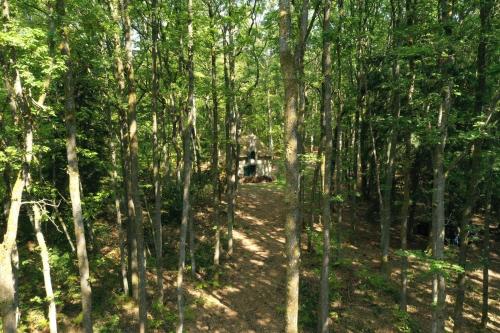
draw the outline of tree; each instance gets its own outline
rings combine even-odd
[[[136,109],[137,103],[136,86],[133,63],[133,45],[128,1],[124,0],[122,4],[123,26],[125,37],[125,53],[126,57],[125,66],[125,75],[127,83],[128,105],[127,113],[128,125],[128,144],[130,181],[128,183],[128,190],[130,194],[128,201],[128,208],[132,233],[128,241],[132,243],[131,248],[131,266],[132,276],[131,280],[133,297],[138,301],[139,329],[140,333],[146,331],[147,310],[146,297],[146,284],[145,269],[143,227],[142,207],[139,190],[138,167],[138,152],[139,148],[137,130],[137,124]]]
[[[460,242],[459,259],[459,265],[465,270],[459,273],[457,284],[457,291],[454,312],[454,325],[453,332],[458,333],[463,331],[463,307],[465,295],[466,274],[467,270],[468,233],[471,215],[477,200],[477,188],[481,178],[481,162],[482,158],[481,147],[482,143],[481,140],[477,140],[472,143],[470,150],[469,171],[467,182],[467,192],[464,205],[460,219],[460,233],[459,238]],[[493,2],[488,0],[480,1],[480,23],[479,40],[477,54],[477,82],[475,95],[474,112],[480,117],[484,111],[485,93],[488,92],[486,72],[487,64],[487,52],[488,36],[491,30],[491,15],[493,6]]]
[[[286,0],[280,0],[279,5],[279,44],[281,71],[282,72],[284,89],[285,130],[284,134],[285,150],[286,185],[286,217],[285,226],[286,242],[285,249],[287,261],[287,273],[286,282],[287,286],[286,315],[286,333],[298,332],[299,285],[299,275],[300,253],[298,238],[299,180],[298,159],[298,135],[297,102],[298,84],[296,76],[296,69],[293,54],[291,48],[292,39],[291,24],[291,15],[290,2]]]
[[[448,49],[444,56],[440,54],[438,61],[443,78],[443,84],[436,125],[436,142],[433,148],[433,187],[432,202],[433,206],[432,219],[432,252],[434,260],[444,260],[445,209],[445,182],[444,167],[445,149],[447,138],[448,117],[451,108],[452,98],[453,77],[449,73],[449,68],[453,60],[452,54]],[[444,273],[439,271],[434,273],[432,294],[434,307],[432,320],[432,333],[444,331],[445,282]],[[439,21],[442,26],[444,34],[449,37],[451,34],[451,24],[452,8],[447,0],[440,0],[439,7]]]
[[[179,333],[184,331],[184,289],[183,282],[185,265],[186,249],[186,243],[187,229],[190,217],[190,197],[192,165],[192,150],[191,135],[193,128],[193,121],[196,112],[195,105],[195,94],[194,90],[195,86],[194,67],[194,55],[193,12],[193,4],[192,0],[187,0],[187,12],[188,16],[187,23],[188,45],[188,56],[187,67],[189,79],[188,84],[188,103],[184,113],[183,126],[183,180],[182,203],[182,212],[180,238],[179,260],[177,278],[177,301],[179,316],[178,322],[176,330]]]
[[[66,59],[66,70],[64,82],[65,110],[65,121],[67,133],[66,138],[66,146],[68,165],[69,185],[76,242],[77,254],[79,265],[81,295],[82,299],[83,325],[85,332],[89,333],[93,331],[92,320],[92,292],[90,282],[90,271],[89,267],[81,203],[80,182],[80,177],[78,163],[76,136],[76,115],[74,91],[73,65],[68,38],[68,28],[63,23],[65,15],[65,4],[64,0],[58,0],[57,5],[57,11],[59,23],[58,26],[62,46],[61,53]]]
[[[322,87],[322,114],[324,132],[322,139],[323,152],[322,161],[323,177],[321,205],[322,209],[323,237],[323,259],[321,269],[320,296],[320,311],[318,331],[323,332],[329,332],[330,328],[329,296],[330,240],[331,216],[331,207],[330,203],[332,199],[331,193],[332,163],[331,164],[333,147],[332,128],[332,113],[331,102],[332,98],[331,89],[331,38],[330,15],[331,1],[326,0],[324,5],[323,12],[323,44],[322,67],[323,82]]]

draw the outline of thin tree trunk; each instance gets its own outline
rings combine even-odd
[[[400,233],[401,249],[403,252],[407,250],[409,214],[412,187],[412,179],[411,174],[414,157],[411,142],[411,133],[408,129],[404,137],[405,144],[405,155],[403,165],[403,195],[401,211],[401,228]],[[408,300],[407,292],[408,286],[408,258],[404,252],[401,261],[401,285],[400,306],[400,310],[406,312]],[[413,97],[415,86],[415,64],[414,59],[410,59],[409,62],[410,81],[409,85],[407,99],[408,115],[410,118],[413,114]],[[412,0],[406,0],[407,27],[413,26],[415,18],[415,10],[412,5],[413,4]],[[407,41],[408,45],[413,45],[413,38],[411,34]]]
[[[195,237],[194,222],[194,218],[192,212],[190,212],[189,217],[188,223],[189,241],[190,263],[191,261],[191,272],[194,278],[195,276],[196,278],[196,268],[195,247]]]
[[[280,61],[284,87],[285,130],[284,134],[285,152],[286,186],[285,193],[286,211],[285,232],[286,238],[285,251],[287,259],[286,290],[287,290],[286,305],[286,326],[285,331],[288,333],[298,333],[299,286],[300,254],[297,229],[298,225],[299,195],[299,180],[298,147],[297,100],[298,86],[294,61],[294,57],[292,53],[290,45],[291,41],[291,12],[289,0],[279,0],[279,39]]]
[[[267,117],[268,137],[268,141],[269,149],[271,153],[271,161],[275,160],[274,159],[274,150],[273,133],[272,135],[273,129],[273,124],[272,111],[270,99],[270,94],[269,87],[267,87],[266,91],[267,111]]]
[[[209,14],[212,31],[211,62],[211,86],[212,108],[212,176],[213,198],[215,232],[214,247],[214,264],[217,268],[220,263],[220,236],[221,232],[220,221],[220,197],[219,174],[219,127],[218,122],[219,118],[218,107],[217,84],[217,79],[216,50],[215,46],[216,38],[215,31],[213,30],[215,23],[215,18],[214,7],[213,9],[211,1],[209,4]]]
[[[130,181],[129,192],[132,199],[128,201],[128,207],[131,225],[133,225],[132,240],[132,290],[133,294],[138,301],[138,310],[139,332],[145,332],[147,323],[146,284],[144,247],[143,228],[142,205],[140,198],[139,182],[138,175],[139,170],[138,157],[138,152],[139,148],[138,141],[137,128],[136,109],[137,101],[133,63],[133,43],[131,33],[131,24],[128,5],[128,0],[124,0],[122,12],[123,16],[123,27],[125,34],[125,49],[126,57],[125,70],[128,87],[128,107],[127,114],[129,135],[128,133],[130,173]]]
[[[52,285],[50,271],[49,254],[45,239],[41,230],[41,223],[42,215],[39,205],[34,203],[28,213],[32,224],[34,228],[36,238],[40,248],[40,253],[42,264],[42,270],[44,281],[44,285],[46,293],[46,297],[49,304],[48,308],[49,328],[51,333],[57,332],[57,328],[56,307]],[[26,136],[26,147],[27,165],[30,165],[33,155],[33,127],[31,115],[27,113],[25,120],[27,124],[27,133],[31,133]],[[26,187],[28,192],[31,192],[31,172],[30,168],[26,168]],[[16,246],[15,253],[15,257],[17,262],[16,269],[19,269],[18,265],[19,259]],[[16,298],[18,298],[16,284]],[[18,307],[18,299],[16,299],[16,304]]]
[[[322,141],[322,145],[324,149],[322,156],[323,179],[321,200],[323,232],[323,254],[321,270],[320,287],[320,312],[318,327],[318,332],[330,332],[329,303],[330,305],[329,292],[330,246],[331,210],[330,202],[331,202],[332,165],[331,161],[333,148],[332,136],[331,77],[332,68],[331,57],[330,16],[331,1],[327,0],[324,5],[323,22],[323,46],[322,65],[323,85],[322,89],[323,125],[324,131]]]
[[[41,229],[41,222],[42,216],[40,208],[37,204],[34,204],[32,208],[33,210],[33,219],[36,238],[40,248],[40,254],[42,262],[42,268],[44,283],[46,294],[46,298],[48,302],[48,309],[49,327],[51,333],[57,333],[57,326],[56,307],[54,295],[51,278],[49,258],[49,253],[45,239]]]
[[[158,302],[163,303],[163,284],[162,227],[161,217],[162,193],[160,167],[161,155],[159,150],[160,146],[158,138],[158,120],[159,81],[157,60],[158,56],[158,17],[158,0],[152,0],[152,7],[153,14],[152,19],[152,46],[151,50],[152,56],[152,114],[153,118],[152,125],[153,143],[152,147],[153,159],[153,176],[154,198],[154,240],[156,256],[156,270],[157,276]]]
[[[482,252],[483,268],[482,302],[481,325],[483,329],[487,328],[489,317],[488,312],[489,314],[489,279],[490,257],[490,222],[491,216],[490,216],[492,207],[491,206],[491,193],[492,191],[491,186],[488,189],[486,212],[485,213],[484,235]]]
[[[305,152],[304,141],[305,129],[304,122],[306,107],[305,77],[304,68],[304,58],[307,39],[307,35],[309,4],[309,0],[303,0],[300,5],[301,5],[298,26],[298,38],[294,53],[295,59],[295,67],[298,87],[297,106],[297,133],[298,145],[299,167],[299,190],[298,213],[298,234],[299,248],[300,250],[301,232],[303,228],[304,216],[304,199],[305,193],[304,182],[305,178],[304,171],[304,165],[302,157]]]
[[[382,189],[381,224],[381,248],[382,252],[381,261],[381,271],[388,276],[390,272],[389,265],[390,232],[392,220],[392,191],[394,176],[394,168],[396,148],[398,132],[397,125],[397,121],[400,116],[400,97],[399,88],[400,66],[398,58],[395,56],[392,66],[392,77],[394,84],[391,92],[392,104],[392,115],[395,119],[390,129],[389,139],[386,153],[384,185]],[[399,46],[399,39],[396,34],[399,24],[400,8],[399,3],[394,3],[399,0],[391,0],[391,10],[392,48],[395,49]]]
[[[445,217],[445,184],[444,163],[445,147],[447,139],[447,120],[449,112],[451,108],[451,95],[453,83],[452,78],[447,68],[453,60],[452,55],[440,55],[439,59],[440,69],[442,73],[444,85],[442,91],[441,101],[438,113],[437,126],[437,142],[434,146],[433,157],[433,171],[432,220],[432,247],[433,259],[440,261],[444,259],[444,239]],[[432,333],[439,333],[444,332],[445,311],[445,278],[443,272],[435,272],[433,280],[432,298],[433,302],[432,325]],[[450,24],[451,16],[451,6],[447,0],[440,0],[440,22],[443,26],[444,34],[449,38],[451,35],[451,28]]]
[[[185,264],[186,250],[186,241],[187,231],[190,215],[190,186],[192,169],[191,133],[195,114],[194,85],[194,54],[193,45],[194,41],[193,30],[193,5],[192,0],[187,0],[187,5],[188,17],[187,21],[188,39],[188,59],[187,63],[188,75],[188,103],[185,116],[183,136],[183,145],[184,153],[183,160],[184,164],[183,187],[183,203],[181,223],[180,240],[179,259],[177,281],[177,298],[179,317],[176,332],[181,333],[184,329],[184,291],[183,280]]]
[[[232,23],[229,23],[226,29],[225,45],[228,49],[225,53],[224,63],[225,69],[226,106],[226,117],[227,127],[226,129],[228,137],[226,148],[226,167],[227,189],[226,202],[227,200],[227,217],[228,239],[228,249],[227,253],[229,257],[233,255],[233,232],[236,197],[236,175],[234,166],[238,157],[236,156],[237,146],[237,120],[235,108],[235,97],[234,83],[235,69],[234,48]],[[233,4],[229,3],[228,16],[231,17]]]
[[[66,64],[66,72],[64,80],[64,86],[65,102],[64,107],[65,111],[66,137],[66,150],[68,161],[69,189],[72,209],[76,241],[76,249],[78,260],[78,267],[80,274],[80,284],[82,301],[83,321],[83,326],[86,333],[92,332],[92,290],[90,286],[90,273],[85,236],[85,230],[83,222],[82,209],[80,190],[80,173],[78,169],[78,161],[76,143],[76,117],[73,72],[73,65],[70,56],[70,51],[68,41],[68,37],[61,26],[60,28],[63,41],[63,46],[62,53],[67,57]],[[64,1],[58,0],[58,11],[61,19],[65,16]]]
[[[116,222],[119,229],[119,237],[120,259],[120,266],[122,279],[122,283],[125,295],[128,295],[129,291],[126,260],[125,253],[125,249],[124,230],[122,222],[120,199],[119,193],[120,193],[118,181],[117,162],[116,155],[116,151],[115,144],[113,138],[114,134],[112,129],[110,141],[111,159],[112,165],[112,169],[111,176],[113,185],[116,217]]]
[[[402,252],[407,250],[408,227],[409,207],[410,203],[411,175],[410,175],[412,160],[411,145],[409,135],[406,139],[406,152],[405,161],[403,165],[404,184],[403,185],[403,195],[401,211],[401,229],[400,231],[401,247]],[[400,306],[400,310],[406,312],[407,310],[407,299],[408,277],[407,273],[408,267],[408,257],[403,253],[401,260],[401,285]]]
[[[121,106],[118,111],[121,124],[119,128],[120,132],[120,143],[121,165],[123,177],[123,200],[126,204],[125,214],[126,218],[127,246],[127,283],[126,294],[130,294],[133,288],[130,288],[130,282],[132,279],[132,260],[134,256],[132,255],[134,242],[132,242],[133,236],[133,224],[130,217],[128,209],[128,202],[132,200],[130,196],[129,188],[131,188],[130,180],[129,165],[130,158],[129,154],[128,131],[128,118]],[[123,62],[121,56],[122,53],[121,42],[118,32],[113,33],[113,43],[114,48],[113,53],[115,66],[114,71],[120,94],[120,100],[125,93],[126,83]],[[122,10],[119,0],[110,0],[108,4],[111,16],[116,26],[122,25],[119,10]]]
[[[90,283],[90,273],[88,260],[84,226],[81,203],[80,182],[80,178],[78,164],[76,135],[76,118],[73,71],[73,62],[71,59],[70,48],[66,29],[59,24],[60,33],[62,40],[62,45],[61,52],[66,58],[66,72],[64,78],[65,104],[65,122],[67,134],[66,137],[66,147],[68,164],[69,186],[77,249],[77,254],[80,278],[81,297],[83,316],[83,327],[86,333],[93,332],[92,321],[92,293]],[[65,4],[64,0],[58,0],[57,5],[57,9],[59,22],[61,22],[65,16]]]
[[[315,166],[312,183],[311,196],[311,215],[309,224],[306,231],[307,233],[307,251],[310,252],[313,250],[312,239],[314,228],[315,223],[317,219],[318,213],[317,214],[318,208],[321,204],[321,200],[319,200],[319,206],[316,197],[317,189],[318,185],[318,181],[320,177],[320,171],[322,164],[322,160],[321,156],[323,155],[322,149],[323,151],[322,143],[320,143],[317,154]],[[320,121],[323,122],[323,120]]]
[[[59,211],[58,207],[56,205],[54,209],[55,217],[58,220],[62,227],[64,233],[72,252],[74,253],[76,251],[75,246],[68,230],[65,222]],[[55,198],[53,201],[53,202],[55,206]]]
[[[468,177],[466,196],[460,220],[459,251],[459,265],[465,270],[458,275],[457,284],[456,298],[454,310],[454,322],[453,333],[460,333],[464,331],[463,322],[463,307],[465,298],[465,294],[467,275],[466,265],[467,261],[468,241],[468,233],[472,212],[477,201],[477,189],[481,176],[481,141],[476,140],[472,148],[472,152],[470,158],[470,164],[468,170]],[[490,18],[493,5],[493,0],[480,0],[480,18],[481,24],[479,41],[477,53],[477,84],[475,98],[475,112],[476,116],[480,116],[483,112],[485,96],[487,89],[486,71],[487,67],[487,51],[488,34],[491,30],[490,23]]]

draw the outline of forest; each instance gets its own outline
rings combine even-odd
[[[1,0],[0,35],[0,332],[287,332],[368,332],[435,333],[500,332],[500,130],[499,126],[500,70],[500,4],[494,0]]]

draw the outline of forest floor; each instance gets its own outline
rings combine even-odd
[[[213,220],[209,202],[195,207],[194,221],[196,238],[197,277],[193,276],[190,271],[186,271],[186,332],[242,333],[258,332],[267,333],[284,332],[285,298],[284,214],[285,210],[283,185],[275,183],[239,184],[234,235],[234,253],[231,259],[222,255],[218,279],[212,266],[213,246]],[[416,258],[410,258],[408,316],[398,310],[399,292],[399,260],[395,253],[391,251],[392,267],[389,279],[379,274],[379,227],[371,211],[361,204],[355,207],[344,207],[341,228],[335,228],[334,239],[339,235],[334,252],[334,261],[330,279],[331,315],[334,332],[388,332],[430,332],[431,312],[431,278],[427,264]],[[134,302],[124,295],[120,285],[118,238],[117,227],[111,222],[101,220],[93,225],[99,245],[99,255],[92,255],[94,310],[96,332],[136,332]],[[316,327],[321,257],[321,235],[319,225],[315,225],[310,252],[306,249],[307,235],[302,234],[302,244],[299,323],[302,332],[316,332]],[[164,228],[165,258],[165,305],[150,304],[149,325],[151,332],[174,332],[177,314],[175,281],[177,272],[178,224],[171,221]],[[53,268],[57,290],[71,290],[62,292],[65,297],[59,315],[61,332],[80,332],[77,328],[80,315],[77,275],[71,275],[63,269],[67,264]],[[479,268],[470,272],[465,305],[466,332],[478,333],[481,309],[482,277],[478,248],[472,246],[470,259]],[[500,332],[500,253],[497,242],[498,230],[493,230],[491,249],[490,290],[490,321],[487,332]],[[447,283],[447,331],[451,331],[455,277],[451,276]],[[156,299],[154,263],[154,254],[148,262],[148,300]],[[399,229],[396,224],[392,231],[391,249],[399,248]],[[410,241],[410,249],[425,249],[425,240]],[[29,294],[36,293],[35,288],[43,296],[40,281],[36,284],[20,283],[34,288]],[[148,237],[146,244],[149,252],[154,253],[152,238]],[[29,331],[46,332],[34,328],[32,319],[28,319]],[[33,312],[39,318],[43,318],[43,308]],[[448,249],[452,261],[457,249]],[[60,257],[64,262],[71,260],[68,254]],[[39,266],[29,261],[26,269]],[[224,248],[228,240],[223,237],[222,241]],[[225,225],[225,214],[220,220]],[[38,275],[32,272],[31,279]],[[188,251],[188,269],[190,263]]]
[[[277,183],[265,184],[241,184],[239,191],[234,236],[235,241],[233,259],[224,260],[223,273],[217,282],[205,283],[195,279],[190,282],[188,290],[190,305],[187,326],[188,332],[284,332],[285,281],[284,232],[284,198],[282,189]],[[398,259],[392,252],[393,264],[390,279],[386,279],[379,273],[379,225],[365,222],[366,209],[357,209],[357,218],[352,215],[353,210],[345,207],[340,235],[340,256],[336,259],[330,280],[332,304],[331,313],[334,332],[430,332],[431,310],[431,278],[426,264],[416,259],[410,259],[409,317],[398,311],[399,288]],[[313,240],[313,246],[317,250],[309,252],[303,247],[302,264],[300,323],[303,332],[315,332],[321,253],[319,233]],[[469,273],[470,282],[466,293],[465,316],[467,332],[478,332],[481,309],[482,274],[480,269]],[[489,332],[500,332],[500,259],[497,245],[492,242],[492,266],[490,272],[490,317]],[[447,293],[447,330],[451,331],[452,325],[451,316],[453,309],[454,279],[449,279]],[[399,248],[399,230],[393,230],[393,248]],[[173,291],[174,276],[170,276],[168,289]],[[412,248],[423,248],[421,242],[412,242]],[[473,249],[472,258],[477,259],[477,250]],[[306,238],[303,234],[303,244]]]

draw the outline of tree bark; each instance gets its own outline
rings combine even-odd
[[[320,287],[320,302],[318,331],[324,333],[330,331],[331,321],[329,317],[329,306],[330,302],[329,295],[330,243],[331,213],[331,207],[332,163],[331,164],[333,147],[332,136],[332,109],[331,102],[332,98],[331,87],[332,66],[331,57],[330,16],[331,4],[331,0],[326,0],[324,4],[323,15],[323,40],[322,73],[323,77],[322,98],[323,126],[324,130],[322,140],[323,153],[322,156],[323,179],[321,200],[323,232],[323,254],[321,270]]]
[[[440,261],[444,259],[445,203],[445,185],[444,162],[445,149],[447,138],[448,115],[451,108],[451,95],[453,83],[452,78],[447,69],[453,57],[440,55],[438,61],[443,78],[443,86],[436,127],[437,135],[437,141],[433,149],[433,183],[432,206],[432,247],[433,259]],[[445,304],[445,280],[443,272],[436,272],[433,278],[432,301],[433,299],[432,330],[433,333],[439,333],[444,332],[444,326],[445,316],[444,312]],[[451,34],[451,28],[450,24],[451,16],[451,7],[447,0],[440,0],[440,22],[443,27],[444,34],[449,38]]]
[[[18,119],[25,119],[23,138],[24,142],[19,142],[19,150],[24,152],[24,159],[13,186],[11,190],[8,212],[6,228],[2,243],[0,243],[0,269],[2,273],[0,276],[0,314],[3,324],[3,328],[6,333],[14,333],[17,331],[18,319],[18,306],[17,301],[18,297],[16,276],[15,275],[16,269],[17,247],[16,243],[18,228],[20,211],[23,192],[28,180],[29,172],[29,168],[32,156],[32,147],[33,137],[30,111],[28,102],[24,91],[20,74],[16,67],[16,60],[13,52],[8,47],[0,48],[0,61],[4,75],[4,84],[12,114]],[[10,20],[9,2],[6,0],[2,0],[2,32],[8,31],[8,24]]]
[[[300,251],[298,237],[299,183],[298,144],[297,103],[298,85],[294,60],[290,45],[291,41],[291,17],[290,2],[287,0],[279,0],[279,46],[281,70],[283,78],[284,92],[285,127],[284,132],[285,154],[286,184],[285,192],[286,212],[285,230],[286,238],[285,250],[287,259],[286,290],[287,290],[286,307],[286,326],[285,331],[288,333],[298,333],[299,284]]]
[[[488,324],[489,318],[489,278],[490,256],[490,227],[491,211],[492,207],[491,202],[491,194],[492,190],[490,185],[488,191],[486,205],[486,209],[484,229],[483,244],[482,253],[483,267],[483,271],[482,300],[481,323],[481,328],[486,329]],[[490,175],[491,178],[491,172]]]
[[[453,333],[460,333],[464,331],[463,322],[463,307],[465,298],[465,294],[467,275],[467,267],[468,235],[471,216],[478,197],[477,192],[477,188],[481,178],[481,147],[482,143],[479,139],[472,146],[467,178],[468,178],[466,196],[460,220],[459,247],[459,264],[465,271],[458,274],[455,305],[454,310],[454,322]],[[486,77],[487,61],[487,52],[488,34],[491,30],[490,23],[490,18],[493,5],[493,1],[489,0],[480,0],[480,33],[477,54],[477,81],[474,112],[476,116],[480,116],[483,112],[486,92],[488,90]]]
[[[138,155],[139,148],[137,130],[136,107],[137,101],[133,63],[133,43],[131,33],[131,22],[129,14],[128,0],[124,0],[122,12],[123,18],[123,27],[125,35],[125,51],[126,57],[125,68],[125,72],[128,88],[128,104],[127,115],[128,123],[129,165],[130,179],[129,192],[132,200],[128,199],[128,208],[132,230],[132,239],[128,241],[132,243],[131,274],[132,290],[134,298],[138,299],[138,312],[139,332],[145,332],[147,323],[146,284],[144,247],[142,206],[140,195],[138,173],[139,172]]]
[[[80,278],[81,297],[83,316],[83,327],[86,333],[93,332],[92,321],[92,292],[90,282],[90,271],[89,267],[86,243],[85,231],[82,213],[80,186],[80,178],[78,164],[76,136],[76,114],[74,89],[73,66],[68,39],[67,30],[61,23],[65,15],[65,0],[57,0],[57,10],[59,23],[58,27],[62,41],[61,54],[66,57],[66,72],[64,76],[65,115],[66,135],[66,148],[68,164],[69,188],[76,241],[77,254]]]
[[[190,263],[191,261],[191,272],[194,278],[195,276],[196,278],[196,260],[195,256],[196,252],[195,251],[195,237],[194,222],[194,218],[192,212],[190,212],[189,217],[188,223],[189,241]]]
[[[119,236],[120,258],[120,265],[124,294],[128,296],[129,290],[129,286],[128,281],[126,260],[125,251],[125,241],[123,224],[122,219],[120,199],[120,187],[118,183],[118,178],[116,153],[116,149],[113,137],[114,137],[114,131],[111,127],[110,147],[111,153],[111,159],[112,167],[111,176],[113,185],[116,217],[116,222],[119,229]],[[112,121],[110,118],[110,124]]]
[[[193,28],[193,4],[192,0],[187,0],[187,5],[188,17],[187,21],[188,39],[188,59],[187,63],[188,77],[188,104],[185,110],[183,134],[183,145],[184,153],[183,160],[184,164],[183,179],[183,203],[181,223],[179,257],[177,281],[177,299],[179,316],[176,331],[178,333],[184,332],[184,290],[183,281],[185,264],[186,250],[186,241],[187,231],[190,215],[190,188],[192,169],[191,133],[195,114],[194,77],[194,51],[193,47],[194,43]]]
[[[151,48],[152,58],[152,114],[153,118],[152,125],[153,142],[152,146],[153,162],[153,177],[154,199],[154,240],[156,256],[156,270],[157,276],[158,302],[163,303],[163,283],[162,228],[161,214],[162,198],[162,193],[160,167],[161,156],[158,135],[158,109],[159,93],[158,58],[158,0],[152,0],[152,44]]]
[[[235,103],[235,62],[234,47],[232,23],[228,23],[225,32],[224,42],[227,49],[224,54],[226,107],[226,130],[227,134],[226,155],[226,173],[227,191],[226,195],[227,207],[228,248],[227,253],[229,257],[233,255],[233,235],[234,217],[236,206],[236,180],[237,176],[235,168],[238,156],[236,155],[237,149],[237,119]],[[228,3],[228,16],[232,17],[233,7],[232,2]]]
[[[49,325],[50,333],[57,333],[57,326],[56,307],[54,295],[51,278],[49,258],[49,253],[47,245],[43,234],[41,228],[41,222],[42,216],[40,208],[37,204],[34,204],[32,208],[33,210],[33,219],[35,234],[38,243],[40,248],[40,254],[42,262],[42,268],[44,283],[46,294],[46,298],[49,304],[48,307],[48,311]]]
[[[392,67],[392,77],[394,84],[391,92],[392,106],[391,104],[393,121],[390,130],[389,138],[386,150],[386,160],[384,164],[385,168],[384,183],[382,190],[381,223],[381,248],[382,252],[381,263],[381,269],[384,274],[390,275],[389,260],[390,236],[390,231],[392,220],[392,191],[394,176],[394,168],[396,148],[398,132],[397,123],[400,113],[400,97],[399,88],[400,66],[398,57],[394,56]],[[391,0],[391,10],[392,48],[396,50],[399,45],[399,39],[396,31],[399,27],[400,7],[396,0]]]
[[[217,67],[216,62],[217,58],[216,53],[216,35],[214,26],[215,24],[215,14],[212,2],[209,2],[209,15],[210,21],[212,42],[211,49],[211,87],[212,109],[212,176],[213,198],[215,232],[214,247],[214,255],[213,259],[215,267],[218,267],[220,263],[220,236],[221,232],[220,221],[220,196],[219,173],[219,123],[218,125],[219,118],[217,86]]]

